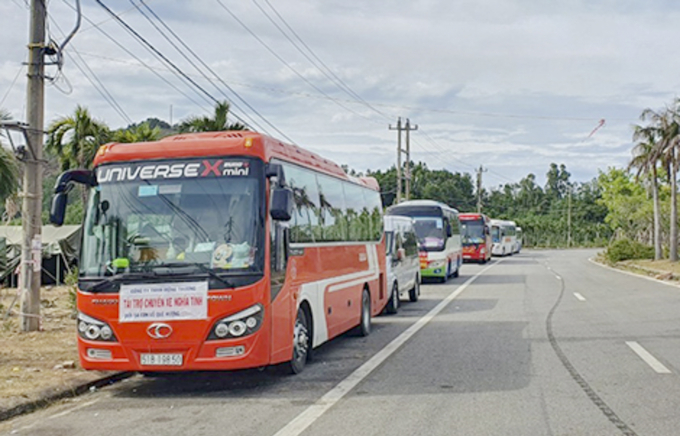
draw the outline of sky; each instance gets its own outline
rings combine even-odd
[[[327,0],[143,0],[82,0],[82,24],[66,48],[62,70],[49,66],[48,75],[58,77],[46,86],[45,123],[73,113],[77,105],[86,106],[94,117],[115,129],[151,117],[177,122],[191,116],[211,114],[215,101],[231,101],[233,121],[243,120],[254,129],[301,146],[358,171],[387,169],[397,161],[397,118],[411,121],[411,160],[425,162],[429,168],[472,174],[483,165],[483,184],[487,189],[518,182],[532,172],[543,186],[550,163],[565,164],[575,182],[588,182],[610,167],[626,167],[632,153],[632,128],[645,108],[659,110],[672,103],[680,86],[680,58],[673,49],[680,38],[680,3],[669,0],[567,0],[548,2],[540,0],[377,0],[358,2]],[[0,0],[0,106],[19,120],[25,119],[26,68],[29,14],[25,0]],[[60,44],[76,23],[75,0],[48,0],[48,36]],[[103,3],[201,89],[187,83],[98,4]]]

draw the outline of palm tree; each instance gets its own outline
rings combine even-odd
[[[640,118],[650,120],[658,136],[658,146],[661,153],[661,157],[669,168],[669,176],[671,187],[670,241],[669,259],[674,262],[678,260],[678,246],[677,179],[679,164],[678,148],[680,147],[680,99],[676,99],[671,107],[666,107],[664,111],[660,112],[656,112],[650,109],[645,109]]]
[[[80,105],[76,108],[74,115],[60,118],[54,121],[48,128],[48,137],[45,148],[58,156],[62,170],[90,167],[98,148],[109,140],[110,133],[109,128],[103,123],[92,118],[88,110]]]
[[[0,141],[0,199],[3,199],[16,193],[19,187],[19,180],[20,176],[19,165],[13,153],[4,147]],[[7,110],[0,109],[0,121],[6,121],[12,119],[10,114]]]
[[[660,208],[658,190],[658,175],[657,166],[661,157],[662,151],[659,145],[657,132],[655,128],[651,126],[634,126],[634,131],[633,138],[636,143],[633,149],[633,157],[629,164],[628,169],[637,168],[636,181],[643,174],[649,178],[651,182],[653,202],[653,237],[655,253],[655,260],[660,260],[662,257],[662,253],[660,213]]]
[[[119,129],[114,132],[111,138],[112,142],[126,143],[143,142],[158,141],[161,137],[161,129],[158,127],[151,128],[149,122],[144,122],[144,123],[130,127],[126,129]]]
[[[180,123],[179,128],[180,133],[189,133],[215,131],[246,130],[246,126],[240,123],[228,123],[227,117],[230,106],[227,101],[216,103],[213,119],[207,116],[201,117],[191,117]]]

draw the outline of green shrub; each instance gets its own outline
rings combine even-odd
[[[616,262],[633,259],[654,259],[654,248],[629,239],[619,239],[610,244],[607,248],[605,254],[606,259],[611,262]]]

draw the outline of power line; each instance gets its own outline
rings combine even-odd
[[[275,57],[297,76],[311,87],[321,94],[327,97],[331,101],[346,110],[353,113],[358,116],[366,119],[374,123],[379,123],[358,112],[340,103],[340,100],[334,98],[329,95],[310,81],[289,64],[288,62],[279,55],[270,47],[241,20],[225,5],[223,4],[221,0],[216,0],[219,5],[232,16],[233,19],[238,23]],[[101,0],[95,0],[99,2]]]
[[[176,91],[203,110],[208,110],[190,96],[160,74],[154,69],[128,49],[122,44],[102,29],[90,19],[83,14],[83,18],[107,38],[148,70]],[[169,72],[181,79],[179,75],[174,71],[167,67],[163,69]],[[108,58],[101,56],[97,56],[101,58],[113,60],[112,58]],[[91,54],[81,53],[88,56],[94,56]],[[129,61],[118,60],[121,62],[127,62]]]
[[[2,106],[13,88],[21,73],[24,69],[24,65],[22,64],[16,74],[13,80],[2,99],[1,101],[0,99],[0,107]]]
[[[73,44],[71,46],[72,51],[76,54],[84,66],[85,69],[80,66],[73,56],[69,55],[72,62],[97,91],[121,117],[127,124],[133,124],[131,119],[94,72],[80,55]],[[52,17],[48,15],[49,20],[57,29],[64,37],[64,32],[56,21]],[[61,71],[61,66],[59,70]]]
[[[167,64],[171,66],[174,70],[190,83],[216,105],[221,103],[216,98],[190,77],[182,70],[178,67],[150,43],[110,9],[100,0],[95,0],[99,5],[107,11],[112,17],[141,43],[163,60]],[[236,114],[233,114],[240,122],[248,127],[248,123]]]
[[[214,86],[217,91],[222,94],[225,98],[229,99],[229,97],[218,87],[211,80],[196,64],[193,60],[192,60],[179,48],[175,42],[171,40],[163,30],[159,28],[157,24],[132,0],[130,1],[136,9],[156,30],[193,68],[209,83]],[[142,1],[140,1],[154,16],[159,21],[167,28],[169,27]],[[255,125],[259,130],[265,130],[251,119],[250,124]],[[186,46],[176,34],[171,31],[171,32],[182,44]],[[237,104],[233,103],[230,105],[236,108],[236,109],[241,110]]]
[[[293,143],[295,142],[273,124],[243,98],[230,86],[199,56],[184,42],[182,38],[177,35],[148,5],[144,0],[139,1],[179,42],[182,46],[190,52],[200,63],[204,67],[223,85],[230,91],[245,105],[268,125],[290,142]],[[207,80],[226,97],[227,97],[225,93],[211,81],[208,77],[204,75]],[[197,70],[203,74],[196,66],[192,63]],[[265,128],[260,130],[262,130],[266,132]]]
[[[372,106],[359,95],[355,92],[322,61],[301,38],[292,28],[268,0],[265,1],[269,7],[279,19],[309,53],[314,59],[311,58],[275,21],[262,7],[256,0],[251,0],[265,16],[294,47],[313,65],[326,77],[340,89],[354,99],[360,102],[370,109],[386,119],[391,121],[391,117],[378,110]]]

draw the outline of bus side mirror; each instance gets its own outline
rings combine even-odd
[[[285,177],[282,165],[275,163],[267,163],[265,171],[265,176],[269,179],[276,178],[277,186],[282,187],[285,185]]]
[[[273,219],[279,221],[287,221],[291,219],[293,206],[293,192],[290,188],[284,187],[279,187],[272,190],[271,197],[270,214]]]
[[[64,221],[66,208],[68,197],[66,192],[61,192],[54,195],[52,199],[51,207],[50,212],[50,222],[57,226],[61,226]]]
[[[484,231],[485,235],[489,236],[488,235],[490,234],[490,230],[489,227],[485,227]]]
[[[446,229],[447,237],[449,237],[453,236],[452,228],[450,224],[447,224]]]

